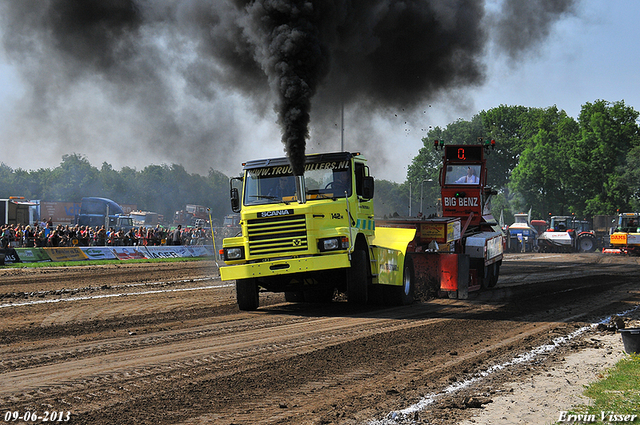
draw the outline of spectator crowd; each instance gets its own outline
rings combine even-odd
[[[33,226],[20,224],[1,225],[0,230],[0,248],[43,247],[132,246],[188,245],[201,245],[212,244],[211,231],[201,227],[191,228],[179,226],[175,229],[168,229],[158,225],[154,227],[144,227],[116,230],[112,228],[107,229],[103,226],[53,225],[50,220]]]

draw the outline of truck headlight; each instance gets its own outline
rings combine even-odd
[[[343,236],[341,237],[337,237],[322,239],[318,241],[318,249],[322,252],[347,249],[349,246],[349,241],[347,237]]]
[[[244,258],[244,251],[243,247],[231,247],[229,248],[224,248],[224,260],[239,260]]]

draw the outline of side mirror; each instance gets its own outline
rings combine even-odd
[[[230,194],[231,208],[234,213],[237,213],[241,211],[240,202],[239,192],[237,188],[231,188],[230,190]]]
[[[368,199],[368,200],[373,198],[374,196],[374,178],[371,176],[365,176],[363,179],[363,187],[362,185],[363,193],[363,198]]]

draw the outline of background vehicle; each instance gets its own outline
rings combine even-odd
[[[549,228],[538,237],[538,244],[540,252],[595,252],[597,245],[596,233],[592,230],[589,222],[584,220],[579,220],[574,216],[551,216]]]
[[[9,224],[13,224],[34,225],[38,219],[38,214],[37,212],[38,204],[27,200],[23,197],[15,196],[4,199],[0,199],[0,225]]]
[[[121,229],[126,231],[134,227],[131,217],[124,214],[121,206],[110,199],[97,197],[83,197],[81,202],[80,213],[75,216],[74,223],[83,226],[99,227],[104,225],[107,230],[111,227],[117,230]]]
[[[613,248],[621,251],[622,253],[634,255],[640,255],[640,213],[620,213],[617,222],[615,229],[610,237],[610,243]]]
[[[532,224],[530,218],[530,214],[518,213],[520,214],[514,214],[515,222],[508,227],[508,233],[507,250],[510,252],[530,252],[537,251],[538,249],[537,241],[538,233],[537,229]]]
[[[415,295],[432,289],[452,297],[466,298],[469,290],[496,285],[505,241],[497,223],[487,212],[492,191],[485,187],[486,171],[483,146],[447,146],[441,178],[444,217],[422,220],[410,218],[382,221],[375,221],[373,207],[374,183],[365,160],[359,153],[339,152],[306,156],[304,176],[294,176],[287,158],[274,158],[245,162],[243,176],[230,181],[232,211],[240,214],[241,234],[225,239],[220,253],[227,266],[220,269],[222,280],[236,280],[237,302],[241,310],[253,310],[259,307],[259,290],[284,293],[288,301],[326,302],[332,299],[335,291],[346,294],[350,303],[363,304],[373,300],[395,305],[411,304]],[[478,180],[464,185],[455,180],[473,166]]]
[[[209,216],[206,207],[201,205],[191,204],[187,204],[184,210],[180,210],[175,212],[173,220],[173,226],[182,225],[183,227],[190,226],[196,226],[196,220],[200,219],[208,221]]]
[[[154,227],[159,224],[162,224],[162,217],[159,213],[144,211],[131,211],[128,215],[132,220],[133,226],[138,227]]]

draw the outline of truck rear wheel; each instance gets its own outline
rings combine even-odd
[[[240,310],[247,311],[252,311],[257,309],[259,305],[259,297],[257,280],[253,277],[248,279],[240,279],[236,280],[236,287],[237,303]]]
[[[349,303],[358,304],[366,304],[368,300],[368,286],[367,255],[364,250],[355,250],[351,255],[351,266],[348,272],[347,281],[347,298]]]
[[[413,303],[414,299],[415,282],[413,265],[412,260],[408,257],[406,257],[404,262],[402,286],[386,286],[385,288],[388,294],[386,298],[391,305],[401,306]]]

